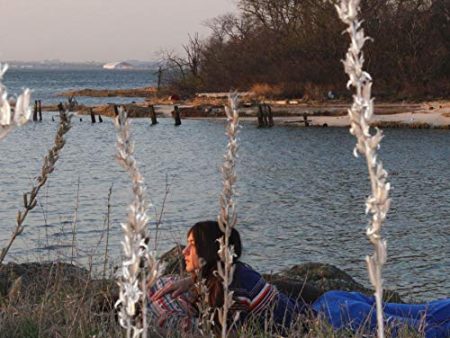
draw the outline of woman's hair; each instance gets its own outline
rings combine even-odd
[[[209,304],[214,307],[223,306],[223,293],[222,282],[219,276],[216,276],[217,264],[220,260],[218,252],[220,246],[219,239],[225,235],[221,230],[217,221],[205,221],[196,223],[192,226],[187,235],[193,234],[193,236],[197,255],[203,264],[200,270],[201,277],[206,279],[206,284],[209,290],[210,297]],[[229,245],[233,246],[235,256],[233,262],[234,263],[240,258],[242,251],[242,246],[239,232],[233,228],[229,238]]]

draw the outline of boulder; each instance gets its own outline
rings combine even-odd
[[[114,305],[119,295],[119,289],[115,280],[111,279],[92,279],[89,271],[85,269],[68,263],[54,262],[50,262],[42,263],[34,262],[21,264],[11,263],[0,266],[0,303],[19,304],[39,304],[48,301],[49,298],[61,300],[61,305],[65,302],[71,302],[79,304],[83,303],[88,305],[93,312],[97,313],[109,313],[114,310]]]
[[[319,289],[321,293],[333,290],[350,291],[354,291],[369,295],[373,295],[374,291],[365,287],[356,281],[346,272],[332,265],[324,263],[316,263],[310,262],[298,265],[283,270],[278,273],[263,276],[276,286],[281,285],[280,290],[283,290],[283,284],[296,284],[300,289],[305,282]],[[383,300],[398,303],[402,303],[401,297],[397,292],[390,290],[384,290]]]
[[[16,299],[23,297],[34,299],[38,299],[56,284],[63,285],[67,290],[72,289],[76,289],[85,284],[89,277],[89,271],[83,268],[78,267],[72,264],[57,262],[51,262],[43,263],[33,262],[20,264],[14,263],[10,263],[0,266],[0,295],[2,298],[6,296]]]
[[[160,262],[163,264],[162,275],[176,274],[181,275],[185,273],[185,262],[183,258],[182,251],[186,246],[181,245],[177,245],[165,253],[160,257]]]

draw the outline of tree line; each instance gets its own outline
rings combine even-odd
[[[168,52],[163,59],[167,70],[163,76],[166,87],[183,95],[187,95],[200,91],[227,91],[231,89],[247,90],[251,89],[275,97],[305,97],[320,99],[329,91],[342,95],[349,95],[344,86],[346,79],[341,62],[350,42],[341,34],[345,28],[339,19],[334,6],[338,0],[238,0],[238,13],[225,14],[209,20],[210,35],[202,40],[197,35],[191,36],[184,46],[184,55],[178,56]],[[413,99],[450,96],[450,0],[364,0],[361,5],[364,31],[372,40],[366,42],[364,50],[366,68],[375,80],[373,90],[376,97]]]

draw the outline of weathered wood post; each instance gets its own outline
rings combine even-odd
[[[178,106],[174,106],[174,111],[172,111],[172,114],[175,120],[175,126],[177,126],[181,125],[181,121],[180,112]]]
[[[98,115],[98,120],[100,124],[101,122],[102,124],[103,120],[101,116],[102,115]]]
[[[38,100],[38,109],[39,117],[39,121],[42,121],[42,101],[40,100]]]
[[[155,110],[154,107],[154,105],[150,105],[150,110],[151,122],[152,120],[151,125],[154,125],[158,123]]]
[[[262,104],[259,104],[258,106],[257,117],[258,123],[257,127],[259,128],[264,127],[263,114],[263,109]]]
[[[268,116],[268,127],[272,127],[274,126],[273,115],[272,110],[270,105],[266,105]]]
[[[38,115],[38,102],[36,99],[34,102],[33,120],[35,123],[38,119],[37,117]]]
[[[269,126],[268,117],[268,113],[267,106],[264,102],[264,104],[262,104],[262,111],[263,125],[264,127],[268,127]]]
[[[309,122],[307,117],[308,117],[307,113],[305,111],[303,114],[303,118],[305,126],[305,127],[309,127]]]
[[[95,115],[92,108],[90,108],[91,123],[96,123]]]
[[[65,110],[64,106],[62,102],[61,101],[58,105],[58,109],[60,113],[64,112]]]

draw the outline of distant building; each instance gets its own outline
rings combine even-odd
[[[116,62],[114,63],[110,63],[103,65],[104,70],[105,69],[114,70],[118,69],[121,70],[126,70],[135,68],[130,64],[125,62]]]

